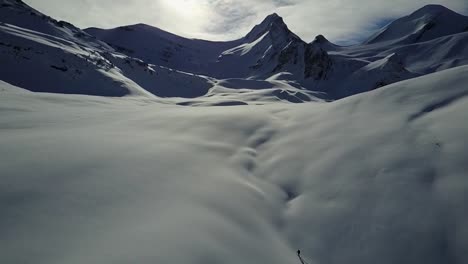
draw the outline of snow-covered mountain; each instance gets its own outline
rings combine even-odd
[[[0,26],[2,59],[8,67],[1,67],[0,78],[13,84],[34,91],[114,96],[137,95],[208,99],[213,96],[227,96],[235,101],[239,90],[250,93],[255,100],[275,100],[297,102],[326,99],[332,100],[379,88],[392,83],[468,63],[468,18],[438,5],[426,6],[406,17],[397,20],[385,27],[361,45],[341,47],[330,42],[320,34],[313,42],[307,43],[291,32],[280,16],[274,13],[257,25],[241,39],[224,42],[215,42],[181,37],[148,25],[140,24],[120,27],[107,30],[92,28],[81,30],[66,22],[55,20],[16,0],[2,0]],[[96,85],[88,86],[91,79]]]
[[[134,25],[135,31],[148,34],[147,38],[163,43],[161,49],[167,46],[174,47],[182,47],[180,43],[188,42],[186,56],[177,61],[177,65],[183,65],[192,51],[198,62],[181,67],[175,67],[169,63],[149,63],[139,58],[152,59],[140,54],[153,54],[142,46],[139,55],[129,51],[124,53],[121,47],[107,44],[66,22],[60,22],[42,14],[20,1],[12,0],[2,0],[0,10],[0,55],[3,65],[0,70],[0,79],[32,91],[110,96],[142,95],[147,96],[193,98],[202,96],[219,97],[224,96],[228,90],[237,90],[232,94],[235,98],[238,88],[250,88],[253,100],[258,101],[283,100],[297,102],[316,100],[315,93],[304,89],[295,83],[264,80],[257,83],[247,82],[250,87],[222,87],[220,83],[240,83],[236,81],[222,81],[209,76],[194,73],[194,69],[201,67],[201,61],[210,61],[209,56],[214,56],[213,61],[217,60],[220,53],[239,44],[233,42],[227,46],[222,44],[209,45],[212,42],[186,40],[171,34],[142,25]],[[129,32],[134,27],[125,27],[117,31]],[[266,86],[265,90],[259,94],[258,88]],[[219,46],[217,54],[210,52]],[[147,32],[156,32],[161,38],[153,37],[154,33]],[[162,41],[163,36],[167,42]],[[133,35],[128,39],[134,39]]]
[[[303,87],[309,90],[327,93],[330,98],[340,98],[374,89],[399,81],[468,63],[468,18],[439,5],[428,5],[408,16],[397,20],[385,27],[361,45],[341,47],[330,42],[322,35],[318,35],[312,43],[306,43],[288,29],[282,18],[275,14],[269,16],[244,37],[238,40],[227,42],[213,42],[185,39],[146,25],[139,25],[109,30],[89,29],[85,31],[115,46],[128,55],[135,54],[153,63],[217,78],[246,78],[260,80],[271,78],[278,80],[295,80]]]
[[[55,20],[42,14],[20,1],[14,0],[2,0],[0,7],[0,57],[2,64],[0,71],[0,79],[32,91],[110,96],[141,95],[152,97],[152,93],[162,97],[196,97],[206,94],[212,82],[208,78],[178,71],[155,65],[150,65],[137,58],[125,56],[116,52],[112,47],[68,23]]]
[[[440,5],[428,5],[407,16],[394,21],[370,37],[365,43],[370,44],[382,42],[388,42],[408,44],[419,42],[429,41],[441,37],[460,33],[464,32],[468,32],[468,18]]]
[[[295,57],[295,64],[299,64],[298,54],[293,54],[299,49],[304,49],[306,43],[288,29],[282,18],[275,14],[271,14],[261,23],[257,25],[243,38],[237,40],[225,42],[215,42],[193,39],[186,39],[147,25],[142,24],[126,26],[108,30],[94,28],[86,29],[85,31],[108,43],[119,51],[129,56],[135,56],[151,63],[189,72],[210,76],[221,79],[228,78],[244,78],[255,77],[265,79],[278,72],[283,68],[287,70],[286,65],[293,57],[289,58],[287,53]],[[290,72],[296,70],[291,68]]]
[[[108,45],[96,39],[95,37],[88,34],[80,29],[65,21],[58,21],[32,8],[20,0],[0,0],[0,13],[1,17],[0,22],[12,25],[21,28],[36,31],[51,36],[70,41],[72,45],[75,43],[83,46],[95,48],[108,49]]]
[[[129,87],[115,85],[113,81],[119,78],[118,73],[110,71],[112,65],[95,51],[99,49],[106,50],[110,49],[107,45],[68,23],[57,21],[36,11],[20,1],[12,0],[2,0],[0,7],[0,56],[2,63],[0,71],[0,79],[10,83],[33,91],[65,93],[77,93],[121,96],[128,93]],[[99,89],[99,93],[93,87],[89,87],[92,80]],[[107,73],[110,78],[98,71],[102,69]]]

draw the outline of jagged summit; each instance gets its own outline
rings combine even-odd
[[[285,25],[283,18],[276,13],[273,13],[269,15],[259,24],[257,25],[261,28],[267,28],[273,25]]]
[[[329,41],[327,38],[320,34],[321,35],[317,35],[314,40],[310,43],[310,45],[319,47],[324,50],[329,51],[335,50],[340,47],[339,46]]]
[[[247,34],[245,38],[248,39],[256,39],[262,35],[270,31],[270,32],[278,34],[286,34],[291,35],[289,34],[296,35],[290,31],[288,27],[285,23],[282,17],[277,14],[278,13],[274,13],[272,14],[267,16],[261,23],[257,25]]]
[[[264,19],[263,23],[264,22],[273,22],[279,20],[277,21],[281,20],[281,21],[283,20],[281,16],[280,17],[277,13],[273,13],[269,15]]]

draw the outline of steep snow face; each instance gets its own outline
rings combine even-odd
[[[20,0],[0,0],[0,22],[14,25],[23,28],[39,32],[77,43],[84,46],[95,47],[103,49],[109,49],[108,45],[67,22],[63,21],[58,21],[35,10]]]
[[[29,90],[39,92],[69,93],[108,96],[141,95],[147,95],[148,93],[131,80],[125,77],[119,69],[115,68],[111,62],[101,55],[105,52],[113,51],[109,46],[70,24],[65,22],[59,22],[38,12],[20,1],[12,0],[2,0],[0,10],[0,58],[4,64],[0,68],[0,79]]]
[[[237,77],[251,77],[259,79],[263,79],[268,78],[277,73],[282,72],[288,72],[294,75],[298,79],[303,79],[305,43],[296,35],[289,30],[283,19],[276,14],[272,14],[265,19],[262,23],[254,27],[241,41],[245,43],[226,51],[222,53],[218,60],[219,66],[222,72],[232,72],[238,69]]]
[[[372,62],[352,73],[352,75],[348,77],[347,81],[353,83],[353,86],[343,87],[334,91],[335,93],[340,95],[340,97],[345,97],[354,94],[365,92],[369,90],[372,90],[394,83],[419,76],[418,74],[408,71],[405,67],[401,57],[397,54],[393,53],[382,59]]]
[[[404,44],[388,45],[388,43],[380,43],[341,48],[339,52],[332,53],[355,58],[361,58],[374,61],[394,53],[398,53],[404,65],[409,70],[421,74],[426,74],[442,70],[468,64],[468,31],[460,33],[442,37],[427,41],[410,44]]]
[[[382,42],[393,42],[409,44],[411,43],[427,41],[444,36],[465,32],[468,30],[468,17],[459,14],[439,5],[427,5],[408,16],[398,19],[382,29],[369,39],[366,43],[370,44]]]
[[[32,91],[43,92],[68,93],[107,96],[116,96],[135,95],[152,96],[152,94],[162,97],[198,97],[206,94],[212,85],[209,78],[149,64],[141,60],[123,55],[110,50],[104,50],[81,45],[77,42],[73,42],[60,37],[48,35],[43,33],[14,26],[8,24],[0,25],[0,57],[9,67],[0,67],[0,79]]]
[[[93,49],[61,38],[3,23],[0,27],[0,57],[3,63],[0,69],[0,79],[29,90],[39,92],[70,93],[109,96],[122,96],[130,94],[146,94],[143,89],[127,78],[106,59]]]
[[[257,39],[262,35],[270,31],[274,31],[278,33],[282,31],[289,31],[283,20],[278,14],[274,13],[265,18],[261,23],[255,26],[254,27],[245,37],[245,39],[249,40],[253,40]]]
[[[468,24],[468,18],[458,14],[441,6],[429,5],[408,16],[395,21],[375,34],[371,39],[364,44],[346,47],[340,47],[329,42],[322,36],[318,36],[311,44],[325,50],[332,66],[329,68],[330,63],[322,63],[320,67],[315,67],[320,72],[325,69],[327,78],[313,81],[306,79],[301,83],[306,87],[328,93],[333,98],[341,98],[375,89],[399,81],[442,70],[468,64],[468,35],[464,25]]]
[[[294,253],[300,248],[307,263],[356,264],[467,263],[468,230],[466,225],[468,196],[467,156],[468,67],[465,66],[390,85],[378,90],[329,103],[291,104],[271,104],[266,106],[202,107],[181,107],[145,98],[111,98],[30,93],[0,82],[0,208],[2,213],[0,228],[0,263],[118,263],[227,263],[300,263]],[[248,85],[227,79],[221,85]]]
[[[405,54],[404,62],[407,68],[415,72],[426,74],[459,66],[468,64],[468,32],[461,33],[438,38],[431,41],[422,42],[411,45],[400,46],[392,49],[392,50],[401,54]]]

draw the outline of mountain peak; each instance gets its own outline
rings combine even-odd
[[[317,35],[313,41],[309,43],[311,44],[310,45],[319,47],[324,50],[327,51],[337,50],[338,46],[329,41],[327,38],[322,35]]]
[[[319,43],[323,44],[321,43],[328,43],[329,41],[322,35],[317,35],[314,40],[313,42]]]
[[[272,27],[276,26],[284,28],[287,28],[286,24],[284,22],[283,18],[276,13],[271,13],[273,14],[268,15],[260,24],[256,26],[262,29],[267,30],[271,28]]]
[[[276,13],[271,13],[273,14],[268,15],[261,23],[257,25],[247,34],[246,38],[251,39],[255,39],[269,31],[273,29],[276,29],[276,31],[280,30],[281,31],[290,32],[287,26],[284,22],[283,18]]]
[[[280,16],[276,13],[273,13],[269,15],[264,19],[263,23],[264,22],[273,22],[278,20],[282,20],[282,17]]]
[[[437,14],[443,12],[455,12],[451,10],[442,5],[436,4],[428,4],[430,5],[426,5],[419,9],[413,12],[410,16],[414,15],[427,14]]]
[[[415,11],[409,15],[396,20],[373,35],[369,40],[364,43],[369,44],[390,41],[402,43],[413,43],[426,41],[441,37],[463,32],[468,26],[468,17],[462,15],[441,5],[436,5],[427,5]]]

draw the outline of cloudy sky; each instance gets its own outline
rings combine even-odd
[[[55,18],[68,21],[79,27],[84,28],[92,26],[106,28],[138,23],[146,23],[183,36],[215,40],[224,40],[233,39],[245,35],[254,25],[259,23],[267,15],[275,12],[282,16],[292,31],[307,41],[311,41],[317,34],[323,34],[330,40],[340,43],[351,43],[361,40],[369,35],[376,29],[392,19],[406,15],[423,6],[434,2],[422,0],[272,0],[24,0],[35,8]],[[436,2],[463,14],[468,14],[468,0],[442,0]]]

